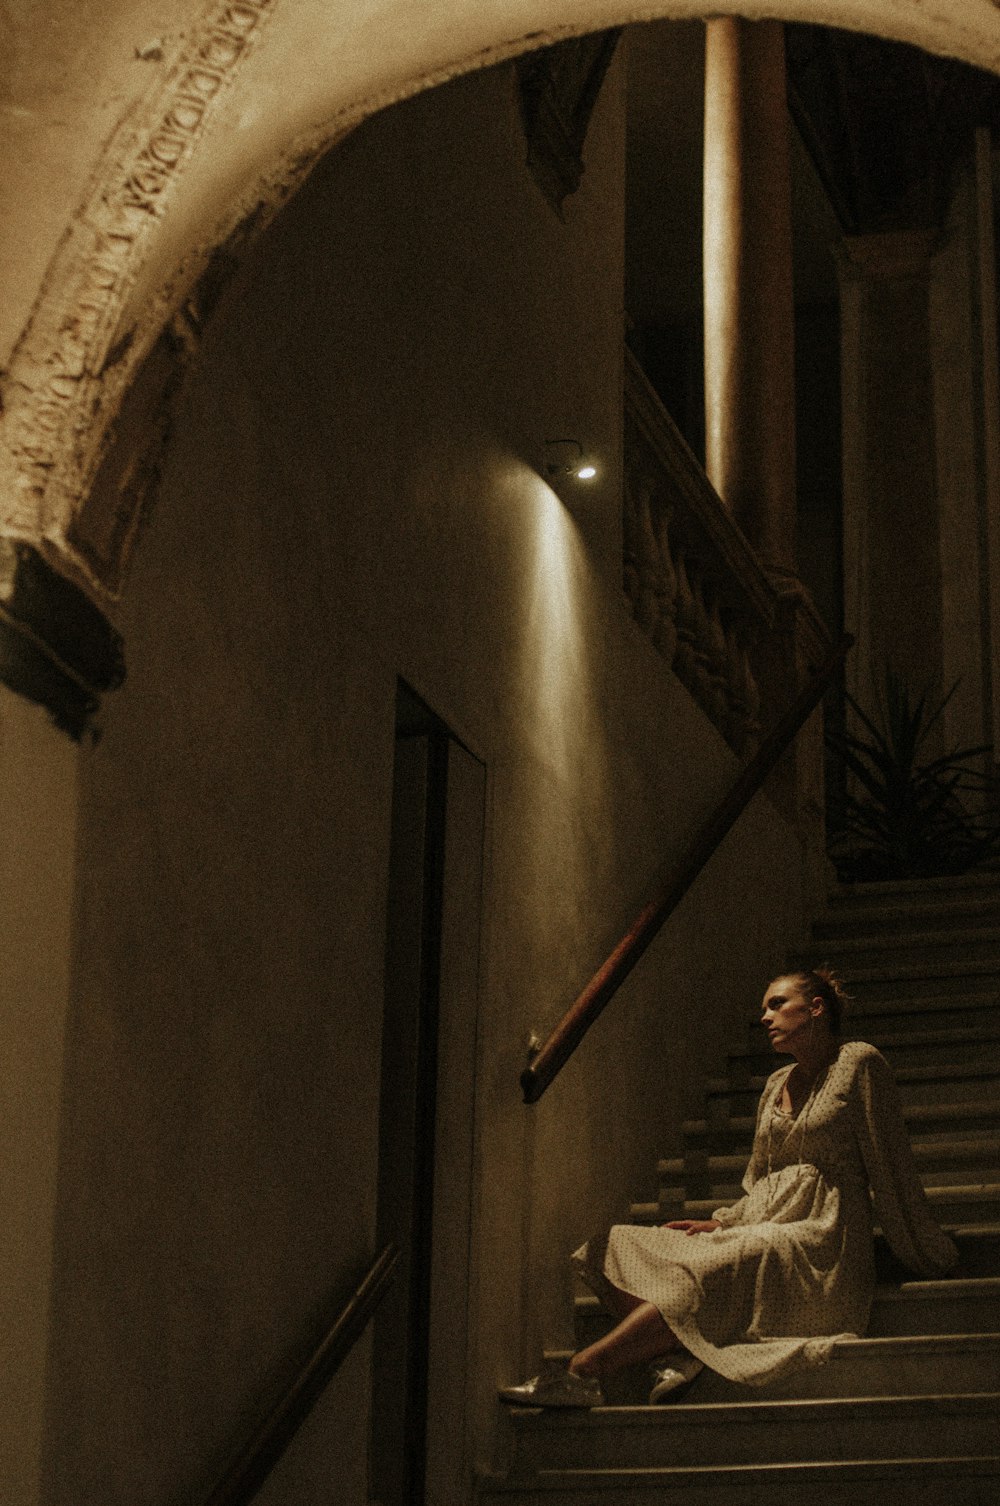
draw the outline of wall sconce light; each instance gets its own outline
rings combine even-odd
[[[569,477],[588,482],[597,476],[597,469],[591,460],[586,456],[581,443],[574,439],[545,440],[544,447],[544,473],[548,478]]]

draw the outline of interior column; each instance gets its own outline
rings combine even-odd
[[[942,587],[937,490],[929,292],[935,232],[916,229],[845,238],[840,260],[842,343],[845,625],[858,639],[849,663],[848,686],[870,712],[880,704],[887,666],[903,676],[912,691],[938,690],[941,681]]]
[[[779,21],[750,22],[722,16],[707,22],[705,98],[704,251],[706,469],[710,480],[743,529],[767,569],[782,575],[795,576],[795,439],[794,344],[789,143],[783,26]]]

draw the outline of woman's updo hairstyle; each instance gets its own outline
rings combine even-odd
[[[841,980],[828,965],[822,964],[809,969],[805,969],[793,975],[795,979],[809,999],[818,997],[823,1002],[831,1031],[835,1035],[839,1035],[843,1012],[850,999]]]

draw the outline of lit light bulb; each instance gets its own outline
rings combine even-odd
[[[588,458],[580,441],[572,438],[546,440],[544,447],[544,474],[549,477],[559,477],[584,481],[590,481],[598,475],[597,466]]]

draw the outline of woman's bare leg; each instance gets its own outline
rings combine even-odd
[[[643,1304],[643,1299],[639,1297],[615,1287],[609,1283],[606,1289],[602,1290],[601,1299],[604,1306],[608,1308],[614,1317],[620,1321],[628,1316]]]
[[[613,1330],[593,1344],[574,1355],[569,1365],[570,1371],[580,1375],[600,1377],[615,1374],[628,1366],[648,1362],[682,1346],[653,1303],[639,1302]]]

